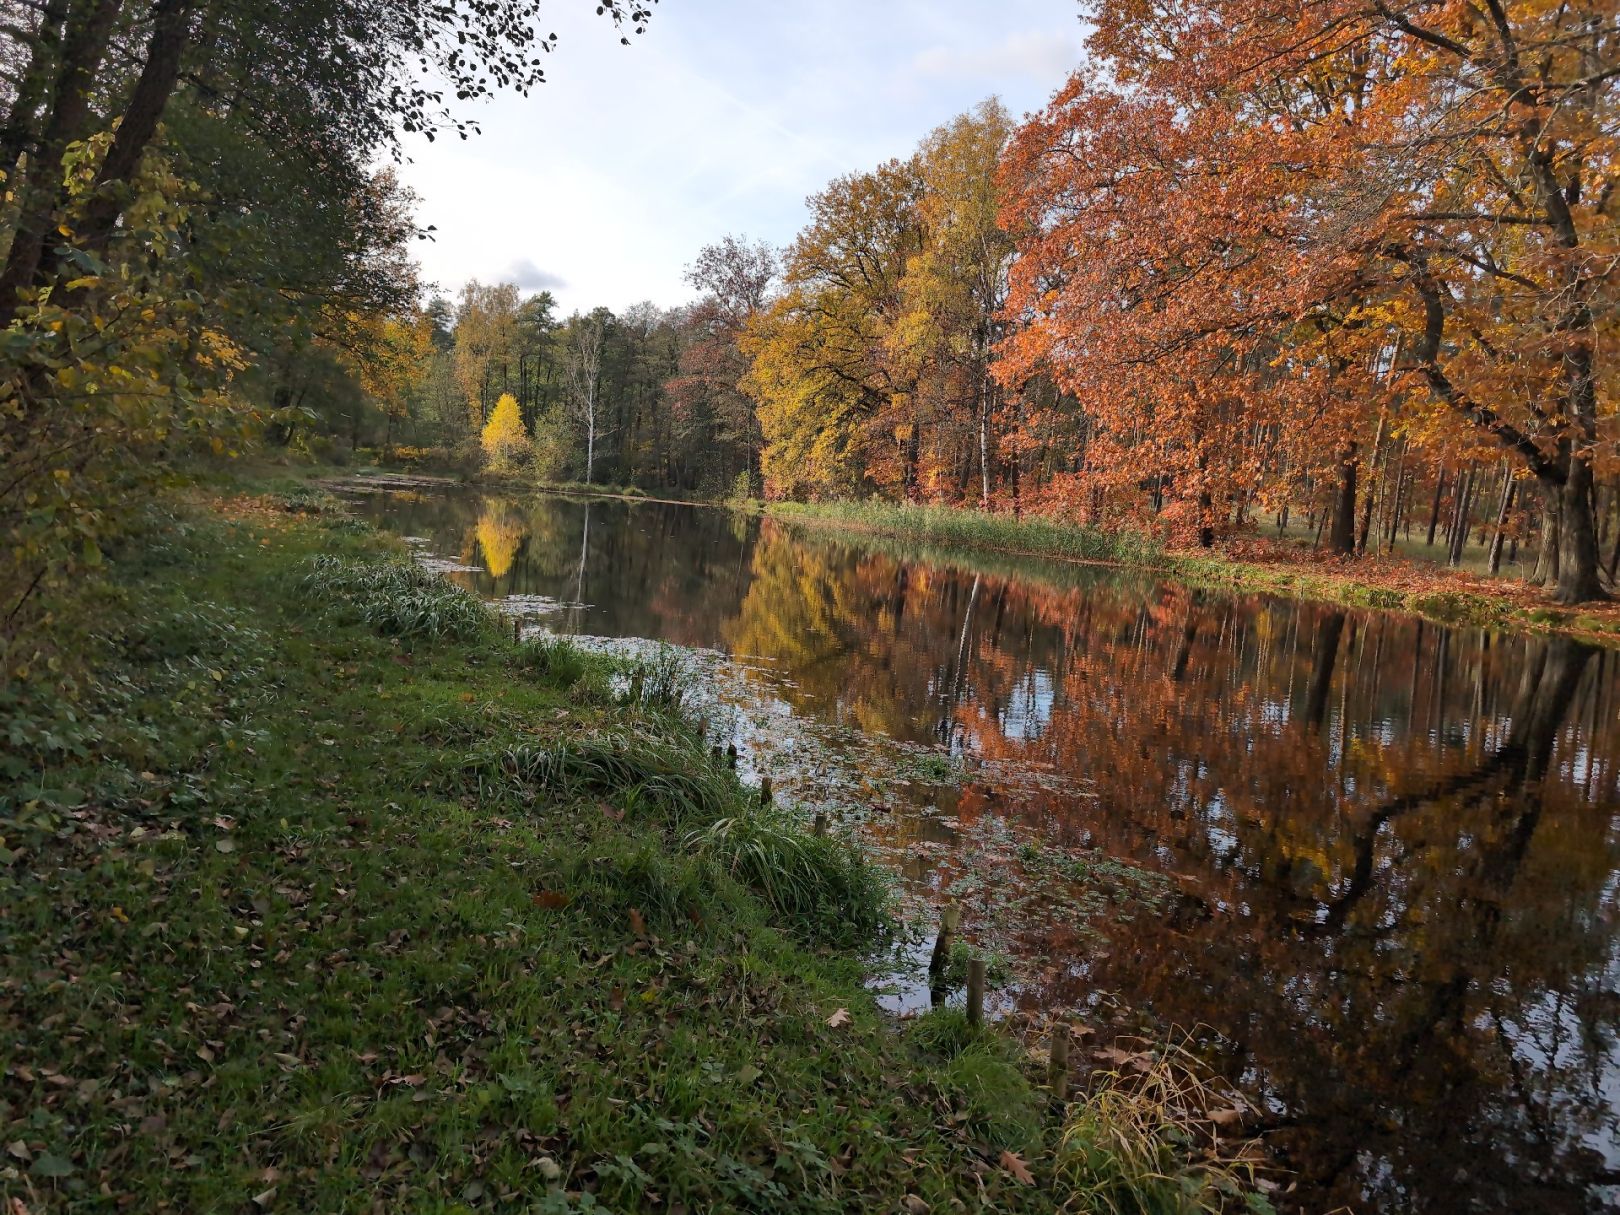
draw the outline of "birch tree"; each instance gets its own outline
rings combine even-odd
[[[583,428],[586,440],[585,483],[592,484],[599,414],[600,371],[605,327],[605,319],[599,309],[588,316],[574,315],[569,323],[565,356],[569,407],[572,414]]]

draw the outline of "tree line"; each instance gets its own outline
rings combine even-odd
[[[89,566],[128,514],[119,504],[192,450],[239,450],[256,436],[339,458],[357,448],[499,465],[544,479],[792,498],[874,496],[1040,514],[1200,544],[1273,531],[1342,555],[1427,546],[1457,565],[1472,546],[1491,570],[1516,561],[1565,603],[1604,596],[1620,563],[1615,391],[1617,38],[1615,12],[1600,0],[1515,6],[1296,0],[1092,0],[1087,60],[1041,112],[1017,121],[992,99],[930,133],[910,155],[839,177],[809,199],[807,225],[784,250],[730,236],[696,254],[693,303],[560,314],[554,298],[476,282],[427,302],[410,255],[413,202],[391,173],[373,171],[408,138],[468,132],[449,107],[502,86],[525,91],[543,79],[535,0],[446,7],[340,0],[288,7],[251,0],[8,0],[0,82],[3,217],[0,519],[12,563],[1,613],[13,632],[35,587]],[[642,28],[645,7],[605,5],[625,30]]]
[[[1051,514],[1096,526],[1152,529],[1187,544],[1273,529],[1339,555],[1424,547],[1459,565],[1471,543],[1490,572],[1525,559],[1528,575],[1566,603],[1602,597],[1620,565],[1620,495],[1615,388],[1617,225],[1616,96],[1620,74],[1614,12],[1600,3],[1487,10],[1268,0],[1182,0],[1144,12],[1122,0],[1098,0],[1087,60],[1043,111],[1018,123],[993,99],[937,129],[910,156],[838,178],[808,200],[809,222],[781,254],[733,237],[702,251],[691,272],[700,302],[627,323],[596,312],[615,371],[596,375],[606,466],[579,457],[580,405],[550,418],[526,380],[516,389],[548,473],[712,492],[732,484],[775,497],[877,496]]]

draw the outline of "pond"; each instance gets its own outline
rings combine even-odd
[[[969,937],[1006,958],[994,971],[1004,1013],[1037,1016],[1072,1010],[1107,1033],[1186,1031],[1251,1103],[1249,1126],[1300,1179],[1280,1205],[1301,1210],[1578,1212],[1613,1208],[1620,1191],[1620,658],[1566,639],[1443,629],[1414,619],[1250,595],[1216,594],[1109,568],[943,556],[712,509],[667,504],[416,489],[355,495],[357,513],[410,539],[423,557],[533,627],[635,647],[660,642],[689,648],[695,707],[740,747],[745,778],[770,774],[781,797],[821,810],[898,870],[912,903],[960,901]],[[901,966],[884,999],[899,1011],[927,1005],[914,975]]]

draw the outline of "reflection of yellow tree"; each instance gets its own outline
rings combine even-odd
[[[505,576],[510,569],[517,552],[527,533],[521,514],[505,502],[497,499],[489,499],[478,521],[476,532],[486,568],[492,576],[497,578]]]

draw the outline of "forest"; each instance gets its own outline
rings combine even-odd
[[[810,221],[785,250],[730,236],[698,251],[688,273],[696,304],[557,318],[550,297],[475,283],[428,306],[397,395],[371,398],[370,442],[470,449],[501,396],[513,397],[522,426],[484,440],[497,464],[529,468],[537,478],[722,496],[810,499],[876,497],[1048,515],[1092,526],[1145,530],[1205,548],[1241,534],[1298,534],[1331,554],[1379,554],[1412,539],[1454,566],[1472,542],[1492,574],[1533,551],[1525,574],[1563,603],[1603,597],[1620,567],[1620,493],[1613,369],[1615,264],[1614,28],[1602,6],[1528,7],[1487,20],[1470,7],[1426,8],[1435,25],[1351,6],[1242,4],[1177,5],[1145,15],[1127,3],[1097,6],[1092,61],[1038,114],[1018,123],[993,98],[928,135],[910,156],[838,178],[809,200]],[[1240,30],[1225,46],[1208,46],[1214,29]]]

